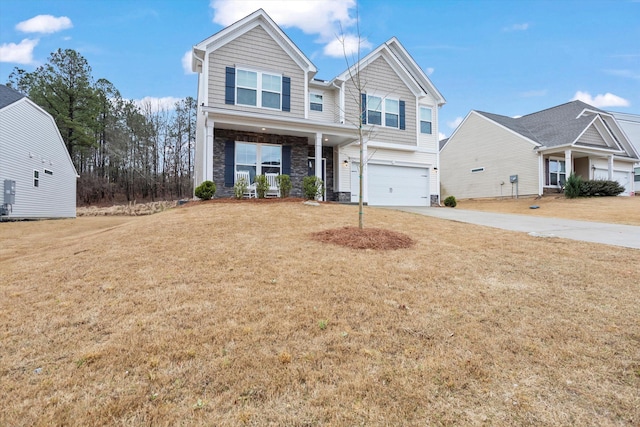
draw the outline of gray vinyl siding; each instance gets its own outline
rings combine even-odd
[[[406,130],[389,128],[382,126],[374,126],[366,125],[366,129],[370,134],[369,139],[384,142],[390,142],[407,145],[417,145],[416,136],[416,98],[390,66],[385,58],[381,56],[361,70],[361,85],[366,93],[405,101],[405,116]],[[350,78],[345,85],[345,106],[347,123],[355,125],[359,123],[360,112],[359,105],[360,92]]]
[[[603,146],[607,146],[602,137],[593,125],[587,129],[579,139],[578,142],[585,144]]]
[[[323,111],[320,112],[309,109],[309,119],[315,121],[330,123],[339,123],[339,101],[334,90],[318,89],[312,87],[308,92],[320,94],[323,96]]]
[[[471,113],[441,151],[440,156],[441,190],[442,198],[452,195],[458,198],[473,198],[511,196],[512,187],[509,180],[510,175],[518,175],[518,187],[519,195],[537,195],[539,191],[538,170],[538,157],[533,144],[475,113]],[[484,168],[483,172],[470,172],[476,168]]]
[[[209,72],[208,105],[242,111],[303,118],[306,106],[304,102],[304,72],[265,30],[260,26],[258,26],[216,50],[209,55]],[[234,67],[239,68],[246,67],[260,71],[278,74],[291,78],[291,111],[287,112],[253,107],[225,104],[225,67]]]
[[[16,193],[11,218],[59,218],[76,216],[76,173],[54,121],[51,117],[32,104],[26,98],[4,108],[0,113],[0,186],[7,179],[16,180]],[[39,171],[39,187],[33,187],[34,170]],[[45,174],[44,169],[52,171],[53,175]]]

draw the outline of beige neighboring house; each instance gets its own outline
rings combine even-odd
[[[614,117],[630,141],[634,145],[636,152],[640,153],[640,115],[636,114],[614,112],[610,112]],[[640,161],[635,165],[634,190],[636,195],[640,194]]]
[[[453,195],[458,198],[484,198],[541,195],[546,192],[561,192],[567,178],[572,172],[586,179],[605,179],[618,181],[625,189],[624,195],[634,195],[633,180],[634,163],[639,162],[639,155],[612,114],[601,110],[579,101],[574,101],[518,118],[514,118],[478,111],[471,111],[447,141],[442,142],[440,151],[442,196]]]
[[[258,174],[287,174],[292,178],[292,196],[302,196],[302,178],[308,175],[319,176],[326,184],[325,200],[357,202],[359,189],[358,168],[359,163],[358,123],[363,119],[366,144],[363,199],[370,205],[394,205],[425,206],[439,202],[438,145],[438,110],[446,101],[422,70],[396,38],[392,38],[362,58],[360,62],[331,80],[316,79],[317,68],[264,11],[260,9],[199,43],[192,49],[192,69],[199,74],[195,174],[195,186],[206,180],[215,181],[217,188],[216,197],[231,197],[236,180],[248,172],[252,183]],[[359,71],[366,90],[359,91],[351,78]]]

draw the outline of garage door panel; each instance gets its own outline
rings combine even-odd
[[[374,206],[429,206],[430,204],[428,169],[399,166],[370,164],[368,167],[368,204]],[[352,172],[352,190],[357,197],[358,177],[357,164]]]

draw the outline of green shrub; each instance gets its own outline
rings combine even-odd
[[[195,196],[203,200],[207,200],[211,199],[214,195],[216,191],[216,186],[214,182],[210,181],[204,181],[196,188],[194,192]]]
[[[452,207],[453,208],[457,206],[457,202],[455,197],[453,196],[448,196],[444,201],[444,205],[448,207]]]
[[[307,176],[303,178],[303,194],[306,199],[310,200],[314,200],[320,196],[324,193],[324,185],[323,181],[319,178],[315,176]]]
[[[290,178],[290,176],[285,174],[281,174],[276,177],[277,186],[278,186],[280,193],[280,197],[283,198],[289,197],[291,189],[292,189],[292,184]]]
[[[237,181],[234,186],[234,194],[236,199],[242,199],[247,192],[248,190],[249,184],[246,179],[247,178],[242,177],[237,180]]]
[[[267,192],[268,192],[269,188],[269,184],[266,176],[264,175],[256,175],[254,180],[256,187],[256,192],[257,198],[265,198]]]
[[[582,182],[581,189],[581,196],[586,197],[617,196],[625,190],[617,181],[603,180],[588,180]]]
[[[565,185],[564,193],[566,197],[571,199],[583,196],[582,195],[582,189],[583,181],[581,176],[577,176],[572,172],[567,179]]]

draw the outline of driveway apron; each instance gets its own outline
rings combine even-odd
[[[453,208],[427,207],[394,207],[393,209],[444,219],[514,231],[525,232],[532,236],[545,237],[556,237],[588,242],[597,243],[640,249],[640,226],[636,226],[562,219],[530,216],[524,215],[483,212]]]

